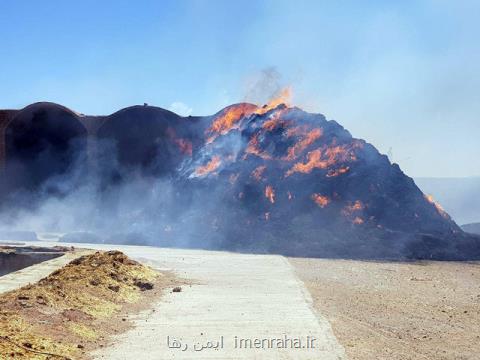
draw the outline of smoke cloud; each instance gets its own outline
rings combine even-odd
[[[85,160],[81,152],[69,172],[49,179],[36,191],[18,191],[10,195],[4,204],[0,224],[0,229],[9,230],[67,234],[63,240],[135,244],[163,246],[198,247],[209,248],[220,243],[220,235],[215,232],[214,219],[207,219],[202,215],[214,212],[221,212],[223,217],[229,214],[221,200],[223,191],[221,187],[212,188],[207,191],[192,192],[180,179],[176,179],[170,174],[163,176],[147,176],[140,170],[124,169],[112,155],[114,144],[103,141],[98,147],[99,154],[110,154],[99,156],[97,166],[90,169],[87,177],[84,170]],[[190,160],[178,167],[191,173],[193,164]]]
[[[271,99],[278,95],[285,86],[280,73],[276,67],[268,67],[247,77],[245,84],[245,94],[244,101],[255,104],[266,104]]]

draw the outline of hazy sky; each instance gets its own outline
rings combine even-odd
[[[43,100],[61,103],[77,111],[92,114],[108,114],[126,106],[147,102],[185,114],[211,114],[228,104],[244,100],[261,100],[278,85],[291,85],[294,92],[294,103],[338,121],[355,136],[364,138],[385,153],[390,149],[394,159],[410,176],[480,176],[480,1],[443,0],[420,1],[301,1],[226,1],[128,1],[0,0],[0,108],[20,108],[30,103]]]

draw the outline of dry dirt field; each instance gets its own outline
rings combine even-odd
[[[457,360],[470,359],[480,359],[480,263],[428,262],[403,263],[313,259],[290,259],[298,275],[310,290],[316,309],[329,320],[339,341],[345,348],[349,359],[367,360],[378,359],[398,360],[415,359],[453,359]]]

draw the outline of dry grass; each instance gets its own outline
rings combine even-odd
[[[5,294],[0,295],[0,358],[47,359],[78,359],[86,356],[86,350],[96,347],[96,339],[104,340],[112,332],[116,332],[119,327],[106,324],[109,320],[129,305],[138,302],[154,284],[157,290],[168,275],[159,273],[128,258],[120,252],[111,251],[82,256],[39,282]]]

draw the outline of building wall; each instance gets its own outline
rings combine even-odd
[[[84,126],[87,131],[87,148],[89,163],[93,165],[95,163],[97,135],[99,128],[108,120],[108,116],[85,116],[77,116],[78,121]],[[6,130],[8,126],[22,110],[0,110],[0,178],[3,178],[5,171],[5,167],[8,156],[6,152]]]

